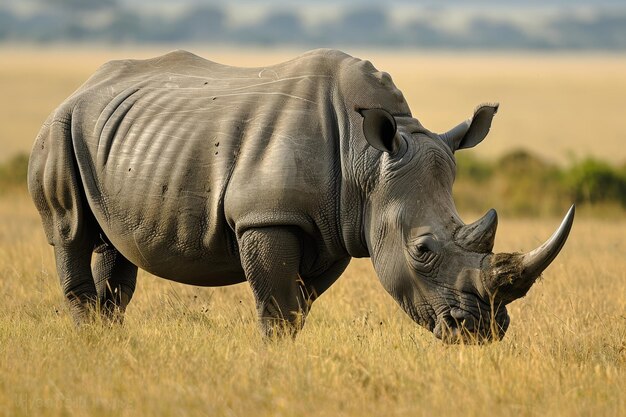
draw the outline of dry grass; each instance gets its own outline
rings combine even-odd
[[[94,326],[78,330],[73,327],[60,294],[51,249],[45,242],[39,219],[26,195],[18,192],[0,199],[0,415],[93,416],[178,415],[327,416],[348,415],[579,416],[621,416],[626,414],[626,221],[577,220],[565,250],[526,297],[510,305],[511,327],[504,341],[486,346],[444,346],[406,317],[379,285],[368,260],[354,260],[346,273],[315,305],[304,330],[296,340],[264,344],[258,335],[251,292],[246,285],[212,289],[183,286],[140,273],[138,288],[123,327]],[[624,160],[622,121],[626,88],[626,57],[492,57],[433,55],[404,57],[356,52],[392,74],[423,122],[439,131],[467,116],[479,101],[498,99],[504,104],[492,136],[482,152],[496,154],[522,143],[552,158],[561,158],[565,148],[584,154],[590,151],[614,162]],[[102,62],[115,56],[152,56],[162,51],[20,51],[0,49],[0,89],[6,98],[0,102],[0,138],[5,156],[28,148],[46,114],[72,91]],[[557,220],[502,220],[496,250],[521,250],[536,246],[552,232]],[[201,52],[222,62],[256,65],[278,61],[292,53],[237,56],[233,51]]]
[[[247,285],[210,289],[175,284],[141,273],[135,298],[130,306],[125,327],[94,326],[77,331],[73,326],[60,294],[50,247],[45,243],[39,220],[26,195],[0,200],[0,411],[6,416],[35,415],[105,416],[112,415],[240,415],[269,416],[314,415],[454,415],[477,416],[493,415],[618,416],[626,412],[626,263],[625,222],[577,221],[567,247],[527,297],[511,304],[512,325],[504,341],[486,346],[445,346],[410,321],[381,288],[368,260],[355,260],[337,284],[315,304],[304,330],[296,340],[264,344],[257,332],[252,296]],[[496,250],[515,250],[533,247],[550,234],[556,222],[544,220],[504,220]]]

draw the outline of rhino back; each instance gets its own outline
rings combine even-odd
[[[72,134],[76,156],[87,200],[105,234],[119,250],[133,262],[156,275],[201,285],[217,285],[243,279],[234,231],[239,223],[249,225],[288,222],[317,234],[322,229],[326,236],[339,236],[333,229],[333,198],[337,199],[335,182],[337,173],[336,128],[327,120],[332,120],[333,59],[322,59],[315,52],[273,67],[242,69],[217,64],[184,52],[176,52],[159,58],[141,61],[121,61],[104,65],[73,97],[73,119]]]

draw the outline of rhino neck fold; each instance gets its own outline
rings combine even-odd
[[[367,197],[359,181],[359,167],[367,147],[364,143],[358,143],[352,131],[352,126],[360,126],[360,115],[355,112],[346,111],[348,105],[341,96],[335,93],[333,98],[336,133],[339,137],[338,144],[338,152],[340,160],[339,197],[339,224],[341,237],[344,248],[351,257],[360,258],[370,256],[364,236],[364,214]],[[357,115],[357,121],[350,120]]]
[[[342,174],[340,190],[339,215],[340,227],[340,231],[344,247],[349,255],[356,258],[369,257],[370,255],[366,242],[364,232],[364,223],[367,197],[363,194],[361,187],[359,187],[355,178],[354,171],[350,168],[344,169],[347,159],[342,151]]]
[[[360,166],[368,167],[359,171],[359,164],[351,163],[358,168],[354,169],[351,167],[343,172],[341,188],[340,213],[341,230],[344,246],[349,254],[353,257],[359,258],[364,257],[370,257],[371,253],[366,231],[372,218],[371,208],[369,204],[373,187],[369,179],[377,169],[378,163],[373,159],[371,155],[366,155],[363,149],[363,154],[359,157],[355,159],[368,161]],[[346,159],[350,158],[349,153]]]
[[[344,246],[348,254],[352,257],[358,258],[369,257],[370,255],[365,239],[363,228],[364,221],[363,204],[349,204],[349,209],[341,212],[341,233]],[[345,202],[344,195],[348,196],[348,195],[352,194],[350,191],[342,190],[342,203]],[[346,206],[342,204],[342,210]]]

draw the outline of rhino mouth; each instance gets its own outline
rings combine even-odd
[[[452,307],[439,314],[434,321],[434,326],[431,330],[436,337],[445,343],[452,344],[482,344],[501,340],[504,336],[510,323],[510,318],[505,308],[501,307],[495,311],[492,309],[487,310],[471,311],[465,310],[458,307]]]
[[[459,291],[448,288],[444,289],[438,288],[434,296],[426,297],[422,293],[418,301],[411,297],[397,298],[401,307],[415,322],[429,331],[446,344],[482,344],[502,340],[510,324],[510,319],[505,305],[494,297],[489,297],[489,301],[475,293]]]

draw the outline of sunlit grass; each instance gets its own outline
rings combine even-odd
[[[70,319],[55,274],[51,248],[46,245],[37,215],[24,194],[0,201],[0,408],[5,415],[253,415],[427,415],[580,415],[622,415],[626,405],[626,298],[625,221],[578,220],[564,251],[526,297],[510,305],[511,327],[504,341],[484,346],[446,346],[410,321],[383,290],[367,260],[355,260],[337,284],[315,303],[304,329],[295,341],[264,343],[258,333],[252,296],[247,285],[211,289],[185,286],[140,273],[137,293],[129,308],[125,326],[97,324],[77,330]],[[502,220],[496,250],[518,250],[533,247],[550,234],[557,220]]]

